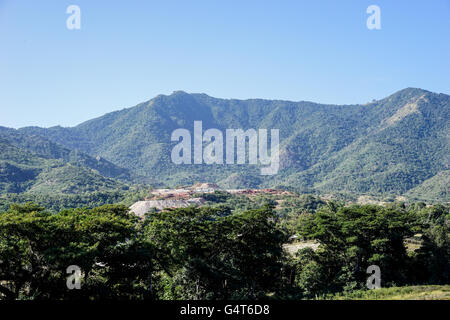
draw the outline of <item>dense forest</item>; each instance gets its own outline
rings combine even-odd
[[[154,300],[177,299],[307,299],[325,298],[329,295],[366,291],[367,266],[378,265],[381,271],[381,287],[388,287],[425,284],[450,284],[449,206],[436,205],[393,203],[385,206],[367,205],[350,205],[335,201],[325,201],[313,196],[296,196],[286,200],[284,207],[276,211],[270,197],[261,197],[252,201],[218,192],[209,196],[208,206],[199,208],[193,207],[150,212],[141,220],[129,211],[128,207],[121,205],[105,205],[89,209],[66,209],[54,214],[35,204],[15,205],[0,213],[0,299],[147,299]],[[80,289],[69,290],[67,267],[75,265],[81,269]],[[309,242],[317,243],[317,247],[308,247],[289,253],[286,246]]]
[[[213,182],[224,188],[261,188],[266,187],[282,189],[292,188],[303,193],[344,193],[352,195],[367,194],[380,197],[403,196],[415,201],[449,202],[449,142],[450,96],[408,87],[383,99],[364,104],[350,105],[326,105],[303,101],[217,99],[204,94],[190,94],[178,91],[170,95],[160,95],[135,107],[122,109],[69,128],[57,127],[46,128],[30,127],[15,129],[0,127],[0,192],[5,196],[23,193],[52,195],[85,194],[93,191],[105,193],[126,188],[130,185],[141,184],[164,186],[190,185],[199,181]],[[204,130],[215,128],[223,132],[227,129],[279,129],[280,145],[280,167],[277,175],[261,177],[258,165],[207,165],[203,164],[177,165],[171,162],[171,150],[177,142],[171,141],[171,134],[175,129],[184,128],[192,132],[194,121],[202,121]],[[89,204],[93,201],[81,199],[83,204]]]

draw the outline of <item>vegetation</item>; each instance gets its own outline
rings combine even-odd
[[[448,140],[450,111],[450,96],[443,94],[437,94],[419,89],[409,88],[400,91],[384,99],[364,105],[323,105],[306,102],[294,102],[274,100],[230,100],[216,99],[203,94],[191,94],[176,92],[169,96],[161,95],[147,102],[88,121],[72,128],[53,127],[46,129],[34,127],[20,129],[16,134],[38,136],[63,146],[69,150],[78,150],[93,157],[99,155],[115,164],[132,172],[134,181],[141,175],[140,182],[173,186],[181,184],[192,184],[196,181],[212,181],[229,188],[266,187],[282,186],[306,193],[343,193],[385,196],[405,195],[412,199],[448,202],[448,156],[450,152]],[[245,166],[199,165],[179,166],[172,163],[170,159],[171,150],[175,142],[171,142],[170,135],[176,128],[186,128],[192,131],[194,120],[202,120],[204,129],[215,128],[222,130],[229,128],[278,128],[280,132],[280,172],[274,176],[261,176],[257,166]],[[112,169],[105,164],[95,169],[102,174],[114,178],[127,175],[117,168]],[[20,148],[29,147],[28,143],[12,143]],[[43,152],[49,148],[33,148],[33,152]],[[88,160],[79,161],[92,166]],[[66,160],[67,156],[57,156]]]
[[[102,169],[101,161],[91,160],[98,164],[90,166],[85,162],[73,159],[73,161],[67,161],[63,158],[58,158],[57,151],[54,158],[41,154],[37,154],[27,149],[22,149],[15,145],[9,140],[3,140],[0,134],[0,147],[2,150],[0,153],[0,193],[13,193],[17,194],[26,192],[43,195],[66,194],[76,195],[91,192],[107,192],[121,190],[126,190],[127,186],[121,181],[101,174],[97,169],[101,169],[104,174],[108,173]]]
[[[362,290],[354,291],[350,293],[330,295],[319,297],[319,299],[336,300],[450,300],[450,285],[443,285],[441,286],[417,286],[399,287],[383,288],[376,290]]]
[[[450,96],[409,88],[367,105],[333,106],[302,102],[216,99],[203,94],[176,92],[169,96],[159,96],[135,107],[111,113],[71,128],[53,127],[48,129],[32,127],[17,130],[0,127],[0,299],[306,299],[447,297],[450,278],[448,133]],[[280,172],[273,176],[261,176],[258,166],[208,165],[175,166],[170,160],[172,131],[181,127],[191,130],[195,120],[202,120],[204,128],[280,128]],[[291,191],[279,195],[254,193],[247,195],[224,192],[197,194],[206,200],[205,206],[150,212],[141,220],[128,211],[129,205],[149,195],[149,184],[170,186],[191,184],[197,181],[213,181],[227,188],[273,187]],[[380,266],[382,274],[380,291],[366,291],[367,269],[370,265]],[[73,264],[82,269],[81,290],[68,290],[66,268]],[[362,197],[381,204],[356,205]]]
[[[299,299],[446,298],[450,282],[449,207],[441,205],[427,206],[422,203],[406,206],[396,203],[385,207],[370,205],[360,206],[356,205],[346,206],[331,201],[309,212],[299,210],[299,215],[304,215],[293,228],[306,239],[319,243],[318,249],[304,248],[291,255],[282,249],[290,235],[283,217],[279,216],[270,204],[260,204],[259,208],[247,210],[234,210],[223,204],[199,208],[192,207],[151,213],[140,220],[121,205],[107,205],[90,209],[67,209],[54,214],[34,204],[12,205],[10,209],[0,214],[0,299]],[[381,268],[382,289],[369,292],[365,287],[367,277],[366,268],[374,263]],[[82,269],[81,289],[68,290],[66,268],[73,264]],[[413,235],[419,235],[421,245],[408,252],[406,240]],[[431,287],[394,288],[400,285],[435,285]]]
[[[129,206],[145,197],[150,192],[151,188],[142,185],[138,185],[120,190],[116,190],[100,192],[96,191],[92,192],[70,194],[54,193],[49,194],[45,193],[23,193],[17,194],[13,193],[0,195],[0,211],[6,211],[13,203],[23,203],[32,202],[44,207],[49,211],[53,213],[56,213],[64,209],[77,208],[92,208],[107,204],[121,204]]]

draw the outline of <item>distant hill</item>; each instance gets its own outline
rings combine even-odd
[[[416,187],[409,190],[406,195],[410,198],[420,200],[427,200],[431,199],[438,200],[450,201],[450,170],[443,170],[431,178],[426,180]]]
[[[40,142],[29,144],[16,142],[14,146],[27,150],[69,162],[76,149],[80,154],[75,162],[98,171],[102,175],[115,178],[122,175],[120,168],[124,168],[133,175],[140,175],[149,183],[173,186],[179,184],[190,184],[200,181],[214,182],[227,187],[288,187],[306,191],[409,195],[419,198],[445,198],[445,193],[432,191],[425,182],[431,179],[431,185],[445,184],[445,175],[438,174],[450,168],[449,147],[450,96],[408,87],[384,99],[361,105],[326,105],[303,101],[299,102],[253,99],[247,100],[219,99],[203,94],[189,94],[178,90],[169,96],[161,95],[134,107],[113,112],[71,128],[55,127],[48,128],[28,127],[15,131],[27,137],[46,138]],[[241,165],[174,165],[169,158],[175,143],[170,142],[170,135],[176,128],[185,128],[193,132],[193,120],[203,120],[203,129],[214,128],[224,131],[228,128],[256,129],[263,128],[280,130],[280,172],[273,176],[260,176],[257,166]],[[104,161],[102,165],[95,167],[91,160],[98,156]],[[66,151],[55,151],[52,143],[63,146]],[[26,171],[22,174],[35,175],[34,171]]]
[[[69,150],[62,145],[54,142],[42,136],[33,134],[24,134],[16,130],[4,127],[0,127],[0,139],[26,152],[29,152],[45,159],[59,159],[65,162],[82,166],[95,170],[106,177],[115,178],[126,180],[130,180],[130,174],[129,170],[119,167],[99,156],[92,157],[76,149]]]
[[[0,193],[17,193],[28,192],[46,194],[77,194],[98,191],[111,191],[124,188],[124,184],[106,176],[129,177],[128,170],[120,168],[105,160],[97,160],[77,151],[71,151],[41,137],[37,136],[27,136],[10,129],[0,128]]]

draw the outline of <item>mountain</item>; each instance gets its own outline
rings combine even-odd
[[[170,95],[161,95],[134,107],[113,112],[71,128],[55,127],[47,128],[31,127],[21,128],[17,132],[23,135],[44,138],[46,142],[63,146],[70,153],[76,150],[92,158],[98,157],[145,179],[148,183],[172,186],[203,181],[215,182],[225,187],[292,187],[307,191],[382,194],[404,194],[435,177],[434,183],[439,183],[444,176],[438,173],[449,169],[450,109],[450,96],[408,87],[384,99],[365,104],[347,105],[326,105],[303,101],[298,102],[254,99],[244,100],[214,98],[204,94],[193,94],[177,91]],[[176,142],[171,142],[171,133],[177,128],[186,128],[192,133],[195,120],[202,120],[203,129],[216,128],[223,132],[227,129],[279,129],[280,143],[280,171],[274,176],[262,176],[257,165],[175,165],[170,160],[171,151]]]
[[[97,171],[102,175],[107,177],[128,180],[131,178],[129,170],[119,167],[103,158],[97,155],[95,158],[88,155],[76,149],[70,150],[61,145],[39,135],[29,134],[23,134],[16,130],[10,128],[0,127],[0,139],[16,147],[46,159],[60,159],[64,162],[86,167]]]
[[[450,197],[450,170],[443,170],[431,178],[426,180],[416,187],[408,191],[406,195],[410,198],[417,200],[431,200],[429,199],[438,200],[443,200],[449,201]]]
[[[22,192],[76,194],[101,190],[106,192],[124,188],[124,184],[110,177],[126,179],[130,177],[128,170],[120,168],[105,160],[99,158],[95,159],[78,151],[72,151],[46,139],[40,136],[22,134],[13,129],[0,127],[0,193],[18,193]]]

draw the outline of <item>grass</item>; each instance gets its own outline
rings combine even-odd
[[[399,287],[383,288],[371,290],[360,290],[348,293],[341,293],[324,296],[317,299],[336,300],[450,300],[450,285],[427,285],[425,286],[415,286]]]
[[[289,254],[294,255],[301,249],[303,249],[309,247],[315,250],[318,248],[319,245],[320,244],[314,241],[296,241],[298,242],[284,244],[283,247]]]

